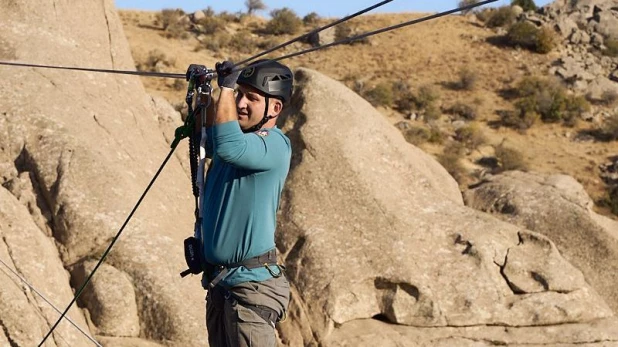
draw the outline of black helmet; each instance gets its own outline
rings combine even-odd
[[[281,99],[285,104],[291,99],[293,87],[293,73],[288,67],[278,62],[264,59],[256,61],[252,63],[243,69],[236,83],[251,86],[261,91],[271,97]]]

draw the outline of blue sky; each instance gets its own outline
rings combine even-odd
[[[317,0],[263,0],[268,8],[262,15],[267,15],[270,9],[288,7],[294,10],[300,17],[314,11],[325,17],[341,17],[356,12],[379,2],[380,0],[331,1]],[[165,8],[181,8],[188,12],[190,12],[210,6],[217,12],[224,11],[234,12],[246,10],[245,0],[200,1],[196,0],[175,1],[171,0],[115,0],[117,8],[126,9],[159,10]],[[459,0],[419,0],[413,1],[407,0],[396,0],[379,8],[376,12],[432,12],[449,10],[457,7]],[[535,0],[536,4],[540,6],[547,4],[550,0]],[[510,0],[500,0],[495,4],[502,5],[509,4]]]

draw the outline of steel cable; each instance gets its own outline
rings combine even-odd
[[[237,66],[243,65],[267,54],[296,42],[305,38],[310,37],[310,35],[318,33],[339,24],[361,15],[374,9],[382,6],[395,0],[385,0],[355,13],[347,16],[321,27],[315,29],[307,33],[292,39],[269,49],[255,55],[251,57],[245,59],[235,64]]]
[[[324,45],[312,48],[268,60],[271,61],[279,61],[321,50],[327,48],[360,40],[372,36],[397,29],[437,18],[461,11],[467,10],[484,5],[498,1],[499,0],[487,0],[471,5],[463,6],[458,8],[419,18],[395,25],[351,37]],[[268,61],[263,62],[252,65],[252,67],[256,67],[268,63]],[[235,67],[232,71],[238,71],[244,69],[241,67]]]
[[[61,314],[62,312],[48,299],[24,278],[20,275],[1,259],[0,258],[0,263],[5,266],[8,270],[22,282],[26,285],[34,292],[53,308],[57,313]],[[65,319],[72,325],[81,333],[97,346],[102,347],[93,337],[88,334],[83,330],[73,321],[66,315]],[[8,273],[3,269],[2,270],[5,274],[10,277]]]
[[[175,151],[176,147],[175,145],[170,151],[159,168],[143,193],[123,224],[91,272],[79,289],[77,291],[73,299],[62,313],[60,317],[45,336],[38,346],[42,346],[43,344],[52,333],[66,314],[82,293],[84,289],[109,253],[129,222],[147,194]]]
[[[20,63],[0,61],[0,65],[22,67],[30,67],[52,69],[66,70],[81,71],[94,72],[116,74],[136,75],[140,76],[149,77],[178,78],[186,79],[186,74],[169,73],[161,72],[137,71],[121,70],[101,69],[91,68],[69,67],[58,66],[44,65],[24,63]]]
[[[271,61],[279,61],[321,50],[327,48],[356,41],[389,31],[416,24],[458,12],[468,10],[498,1],[499,0],[488,0],[465,6],[423,17],[413,20],[362,34],[320,46],[285,55],[277,58],[269,59]],[[17,63],[0,61],[0,65],[23,67],[30,67],[54,69],[82,71],[135,75],[147,77],[157,77],[182,79],[186,79],[186,74],[182,73],[168,73],[141,71],[114,70],[72,67],[67,67],[21,63]],[[238,71],[243,69],[242,65],[264,55],[286,46],[312,34],[316,33],[348,20],[385,4],[394,0],[386,0],[377,4],[322,27],[288,41],[251,57],[243,60],[235,65],[234,71]],[[259,63],[253,66],[258,66],[264,63]]]
[[[278,61],[309,53],[330,47],[347,43],[363,39],[371,36],[434,19],[454,13],[471,9],[498,1],[499,0],[487,0],[474,4],[465,6],[423,17],[406,22],[373,31],[321,46],[282,56],[271,60]],[[76,294],[61,316],[44,338],[39,345],[39,347],[43,344],[78,298],[106,257],[135,212],[174,152],[175,146],[171,150],[133,209],[91,273],[76,293]],[[127,71],[96,69],[57,67],[40,65],[0,62],[0,65],[27,66],[32,67],[55,68],[84,71],[102,72],[148,76],[176,78],[186,78],[185,74],[160,73],[152,72]],[[243,69],[235,67],[234,72]],[[257,64],[253,66],[258,66],[261,64]],[[244,61],[249,61],[249,58]]]

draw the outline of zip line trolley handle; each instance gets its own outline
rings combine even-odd
[[[215,71],[207,68],[203,65],[191,64],[187,70],[186,75],[186,79],[188,82],[187,94],[185,100],[188,107],[188,115],[183,125],[176,129],[175,134],[175,138],[171,145],[172,149],[176,147],[182,139],[189,137],[193,132],[195,124],[195,114],[200,111],[200,109],[208,107],[210,104],[212,96],[212,89],[211,82],[215,75]],[[194,98],[197,92],[198,98],[194,108]],[[207,97],[205,102],[203,96]]]

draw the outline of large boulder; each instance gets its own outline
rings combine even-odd
[[[543,234],[552,239],[562,255],[582,271],[586,279],[606,301],[614,311],[618,311],[618,293],[615,289],[618,284],[618,222],[597,214],[592,210],[593,202],[579,183],[570,176],[560,175],[547,175],[518,172],[508,172],[489,179],[485,182],[466,192],[465,196],[468,206],[493,214],[506,221]]]
[[[24,206],[20,220],[14,222],[13,228],[28,228],[40,238],[53,237],[46,252],[19,259],[21,265],[17,266],[18,252],[2,259],[13,260],[18,268],[28,266],[44,268],[43,264],[54,261],[60,270],[82,266],[85,261],[98,260],[169,152],[169,144],[158,125],[161,121],[167,124],[170,117],[178,117],[177,113],[161,116],[164,109],[146,94],[138,77],[97,73],[10,67],[2,66],[0,70],[0,156],[4,196],[10,191],[14,197],[12,205]],[[128,298],[133,291],[138,312],[140,337],[189,345],[203,344],[206,339],[204,324],[204,293],[197,278],[181,280],[177,273],[185,268],[182,246],[184,237],[192,234],[193,204],[189,179],[176,157],[172,157],[111,252],[106,262],[133,283],[125,286]],[[127,70],[134,70],[135,65],[111,0],[98,1],[88,0],[70,3],[45,0],[41,1],[0,1],[0,59],[42,64]],[[61,307],[70,301],[69,277],[66,271],[47,271],[47,282],[56,284],[41,288]],[[48,329],[47,324],[31,323],[23,329],[4,326],[9,340],[19,332],[33,338],[17,345],[34,345]],[[106,334],[136,335],[133,321],[131,329],[120,331],[106,328]],[[16,285],[4,280],[0,282],[0,294]],[[19,311],[14,311],[13,319],[3,313],[0,320],[5,323],[18,318]],[[25,274],[33,282],[39,274]],[[187,154],[186,143],[177,152]],[[92,344],[75,342],[72,346]]]
[[[294,150],[290,175],[286,184],[279,222],[278,245],[283,252],[293,289],[293,301],[290,312],[291,321],[282,325],[280,331],[283,341],[291,345],[315,345],[329,342],[360,321],[365,321],[356,333],[380,335],[383,324],[372,317],[396,324],[413,337],[421,326],[444,332],[452,327],[470,327],[501,326],[505,328],[561,325],[580,322],[584,323],[613,316],[613,312],[584,280],[581,272],[564,260],[549,239],[464,206],[457,184],[433,158],[407,143],[396,129],[365,101],[342,85],[314,71],[301,68],[296,74],[298,87],[291,106],[281,124],[292,141]],[[391,345],[405,345],[409,340],[400,333]],[[547,341],[559,342],[540,327],[534,334],[544,334]],[[521,333],[519,343],[531,343],[535,340]],[[604,334],[589,335],[584,340],[591,343]],[[356,340],[346,345],[371,345],[368,341]],[[383,345],[377,338],[372,344]]]
[[[2,260],[0,280],[0,329],[9,343],[1,346],[33,346],[38,344],[51,325],[55,322],[59,315],[52,305],[60,309],[73,298],[73,293],[68,281],[68,274],[64,269],[53,240],[46,236],[33,221],[27,208],[20,203],[11,193],[0,186],[0,260]],[[69,323],[65,322],[58,326],[53,335],[53,340],[62,341],[71,346],[92,346],[91,342]],[[88,327],[82,313],[75,306],[66,315],[83,330],[88,331]],[[45,297],[40,296],[27,285],[29,284]],[[27,284],[21,281],[20,277],[27,280]]]

